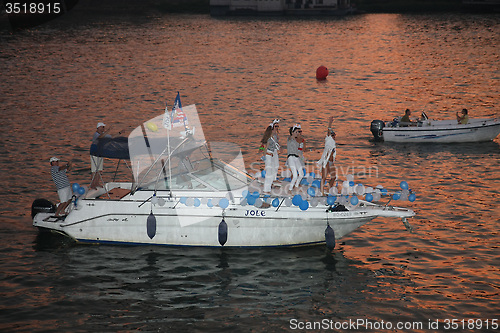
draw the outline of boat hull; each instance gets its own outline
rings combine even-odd
[[[389,142],[411,142],[415,143],[426,142],[449,143],[483,142],[493,140],[500,132],[500,119],[476,119],[465,125],[457,125],[455,121],[436,121],[427,126],[415,127],[383,127],[383,140]]]
[[[329,225],[334,229],[336,239],[341,238],[378,216],[411,217],[414,213],[410,210],[394,211],[370,208],[359,210],[336,212],[327,211],[328,206],[312,207],[306,211],[301,211],[297,206],[261,209],[253,206],[230,205],[226,210],[216,207],[192,207],[185,206],[174,200],[167,203],[162,207],[148,203],[139,208],[140,202],[114,201],[82,200],[81,208],[73,211],[63,220],[52,219],[50,213],[38,213],[34,219],[34,226],[62,233],[81,243],[109,243],[118,244],[187,246],[230,247],[267,247],[311,245],[325,243],[325,229]],[[219,227],[223,219],[227,226],[227,240],[220,234]],[[154,229],[151,225],[151,213],[154,217]]]

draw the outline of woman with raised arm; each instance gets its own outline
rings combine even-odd
[[[325,145],[322,156],[317,163],[318,167],[321,169],[322,177],[322,181],[320,190],[323,195],[323,188],[325,184],[327,176],[330,175],[329,187],[332,187],[336,179],[336,170],[334,164],[336,156],[336,145],[335,141],[336,135],[332,127],[333,117],[330,117],[327,132],[325,139]],[[332,171],[335,171],[335,174],[332,174]]]
[[[261,141],[261,149],[266,151],[265,160],[265,175],[264,188],[263,190],[264,194],[270,194],[273,181],[275,180],[278,172],[279,166],[279,152],[280,148],[279,141],[279,119],[274,119],[272,123],[267,127],[264,133],[263,137]]]

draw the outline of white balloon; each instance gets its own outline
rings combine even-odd
[[[349,173],[346,177],[346,178],[348,182],[353,181],[354,181],[354,175],[350,174]]]
[[[158,204],[163,207],[166,203],[166,200],[163,198],[159,198],[158,200]]]

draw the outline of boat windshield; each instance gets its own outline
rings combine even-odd
[[[147,121],[132,131],[129,137],[129,147],[131,163],[135,182],[134,191],[140,189],[160,190],[183,189],[192,189],[198,191],[230,191],[241,188],[249,184],[253,180],[246,172],[240,148],[236,145],[231,143],[217,142],[207,143],[194,104],[177,111],[166,120],[163,114]]]

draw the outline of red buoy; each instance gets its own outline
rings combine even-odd
[[[321,66],[317,68],[316,72],[316,76],[317,80],[325,80],[329,73],[327,68],[325,66]]]

